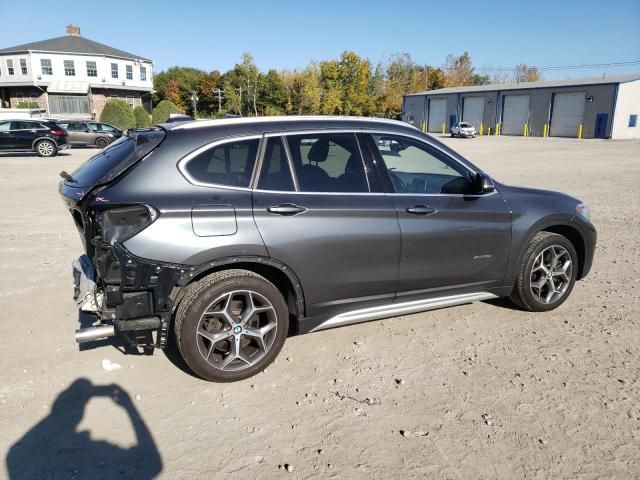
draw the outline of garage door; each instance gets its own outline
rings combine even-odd
[[[462,121],[472,124],[479,132],[480,125],[483,121],[484,115],[484,111],[485,97],[467,97],[463,99],[463,104]]]
[[[577,137],[578,131],[578,127],[583,121],[585,106],[585,92],[579,92],[575,93],[569,93],[555,94],[552,109],[552,116],[550,126],[550,135],[561,137]]]
[[[442,132],[442,124],[446,122],[446,115],[447,99],[431,99],[429,102],[428,131],[431,132]]]
[[[524,125],[528,122],[529,116],[530,95],[508,95],[504,97],[502,120],[502,123],[500,133],[506,135],[523,135]]]

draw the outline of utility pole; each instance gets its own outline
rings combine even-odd
[[[217,94],[218,99],[218,103],[219,111],[221,111],[221,100],[222,96],[220,95],[224,92],[220,88],[216,88],[212,90],[214,94]]]
[[[193,115],[195,119],[197,115],[197,102],[199,99],[195,91],[192,91],[191,99],[192,103]]]

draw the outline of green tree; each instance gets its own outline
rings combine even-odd
[[[100,116],[100,121],[106,123],[113,125],[123,130],[136,128],[136,120],[133,111],[128,103],[123,100],[115,99],[111,99],[106,102]]]
[[[133,109],[133,113],[136,121],[136,128],[144,128],[150,126],[150,118],[148,113],[142,106],[138,106]]]
[[[346,51],[342,53],[338,69],[338,77],[342,94],[342,112],[346,115],[366,115],[370,113],[374,110],[374,105],[369,94],[369,86],[371,74],[371,66],[368,60],[360,58],[356,53],[350,51]]]
[[[287,92],[283,80],[276,70],[271,69],[265,74],[260,74],[258,80],[258,96],[257,98],[258,112],[265,114],[268,108],[269,114],[274,116],[275,112],[285,113],[287,102]]]
[[[170,113],[180,113],[180,109],[174,104],[168,100],[161,100],[158,104],[154,109],[152,116],[152,123],[157,124],[166,122],[169,117]]]

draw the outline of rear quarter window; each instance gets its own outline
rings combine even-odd
[[[192,158],[186,160],[183,166],[184,171],[190,179],[202,183],[245,188],[249,187],[258,149],[259,139],[248,139],[232,141],[208,148],[196,153]]]

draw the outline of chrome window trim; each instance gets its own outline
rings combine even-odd
[[[262,134],[231,136],[208,143],[200,147],[178,160],[177,168],[189,183],[197,186],[210,187],[239,191],[280,194],[301,195],[353,195],[357,196],[370,195],[404,196],[423,197],[463,197],[472,198],[489,197],[499,193],[497,187],[489,194],[408,193],[364,192],[304,192],[300,190],[293,166],[286,136],[327,133],[367,133],[406,136],[426,144],[438,150],[474,174],[477,172],[458,160],[447,152],[417,135],[383,130],[343,129],[310,129],[303,130],[271,132]],[[202,182],[195,179],[185,169],[186,164],[194,157],[206,150],[226,143],[254,139],[261,139],[249,187],[237,187],[221,184]],[[295,191],[266,190],[257,188],[260,170],[266,147],[266,140],[271,137],[280,137],[285,149],[294,183]]]
[[[250,177],[249,185],[246,187],[238,187],[215,183],[204,182],[194,179],[186,169],[188,162],[201,153],[215,147],[225,144],[240,141],[249,140],[262,139],[264,135],[254,135],[227,137],[206,144],[199,147],[177,161],[177,168],[189,183],[199,186],[220,188],[239,191],[252,191],[251,179],[253,178],[261,145],[258,145],[258,150]]]

